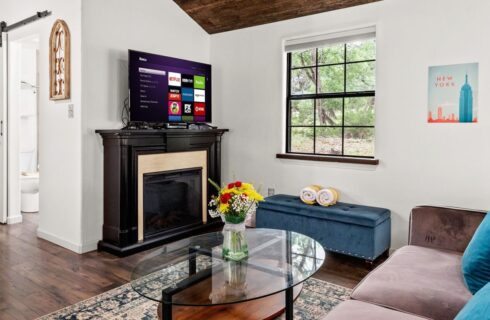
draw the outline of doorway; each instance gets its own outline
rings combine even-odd
[[[39,90],[38,63],[40,38],[35,27],[26,27],[39,20],[51,15],[51,11],[45,10],[15,23],[0,22],[0,223],[12,224],[22,222],[24,213],[35,214],[39,211],[39,193],[38,120]]]
[[[9,39],[8,50],[8,121],[8,196],[8,223],[15,223],[22,222],[23,214],[36,214],[39,210],[39,174],[38,151],[38,68],[39,35],[32,35],[15,40]]]
[[[38,213],[39,209],[39,189],[38,124],[38,91],[39,86],[38,75],[39,37],[35,35],[18,41],[20,53],[20,93],[17,107],[13,105],[14,109],[18,110],[19,124],[19,162],[20,184],[20,210],[22,214],[34,213]]]

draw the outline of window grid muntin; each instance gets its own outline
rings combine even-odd
[[[362,63],[376,62],[376,60],[374,59],[370,59],[366,60],[352,61],[340,63],[320,64],[316,66],[318,67],[326,67],[331,66],[346,65]],[[290,70],[305,69],[314,68],[315,66],[316,65],[312,65],[310,66],[305,66],[295,67],[291,67]],[[344,59],[345,57],[347,55],[344,55]]]
[[[374,154],[370,156],[366,155],[345,155],[345,128],[375,128],[374,125],[345,126],[345,99],[356,97],[375,97],[375,90],[347,92],[347,65],[359,63],[371,62],[375,62],[377,59],[371,59],[355,61],[347,61],[348,50],[347,43],[344,43],[344,59],[343,63],[335,63],[318,65],[319,48],[315,48],[315,65],[296,67],[292,68],[292,52],[287,53],[287,104],[286,147],[286,153],[333,156],[343,157],[374,158]],[[317,99],[328,99],[330,98],[342,98],[342,125],[316,125]],[[343,92],[329,93],[318,93],[318,68],[326,66],[334,66],[337,65],[343,65],[343,74],[344,78],[343,87]],[[318,153],[316,147],[316,128],[342,128],[342,132],[341,139],[342,143],[341,148],[341,154],[330,154]],[[293,70],[300,69],[310,69],[315,68],[315,94],[301,94],[291,95],[291,75]],[[294,100],[313,100],[313,126],[301,125],[291,125],[291,102]],[[313,128],[313,152],[292,152],[291,137],[292,128]]]

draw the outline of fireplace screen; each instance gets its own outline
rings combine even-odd
[[[189,226],[202,223],[202,168],[151,173],[143,175],[143,214],[144,238],[176,228]]]

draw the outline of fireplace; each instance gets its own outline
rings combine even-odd
[[[202,168],[185,169],[143,174],[143,236],[145,239],[176,228],[198,225],[202,223]]]
[[[107,251],[120,256],[124,256],[187,237],[219,228],[222,224],[221,218],[211,218],[207,212],[207,203],[215,192],[208,182],[208,177],[220,184],[221,159],[221,137],[228,130],[224,129],[194,130],[187,129],[156,129],[152,130],[97,130],[103,139],[104,151],[104,211],[103,238],[98,245],[99,250]]]

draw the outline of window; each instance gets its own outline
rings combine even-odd
[[[344,37],[339,44],[339,39],[332,39],[314,42],[315,48],[303,48],[292,50],[286,44],[287,56],[287,130],[286,149],[287,153],[315,155],[374,158],[375,92],[376,45],[374,34],[371,33],[362,37]]]

